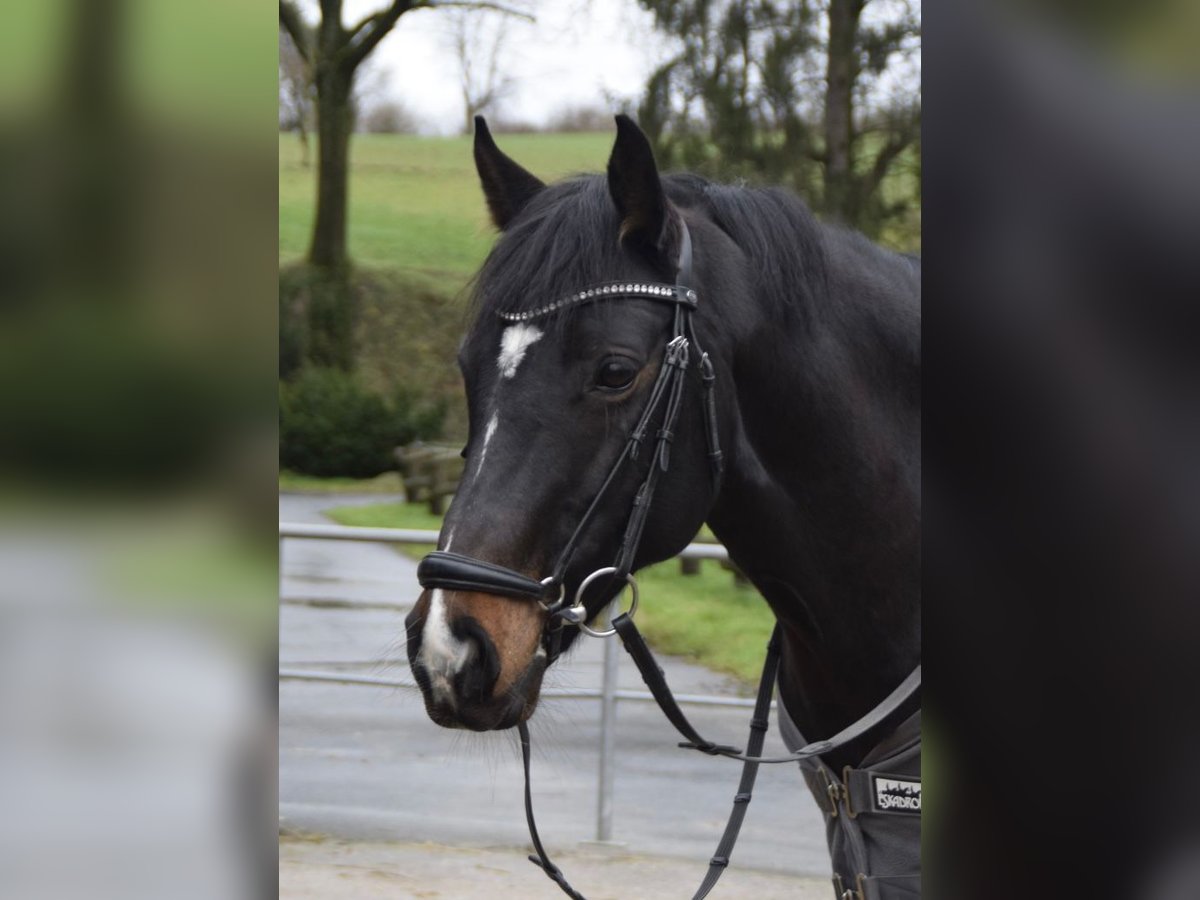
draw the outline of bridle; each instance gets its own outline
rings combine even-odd
[[[687,225],[680,218],[681,244],[675,284],[621,281],[594,285],[532,311],[497,313],[502,320],[515,323],[533,320],[593,302],[620,299],[652,300],[673,306],[672,335],[665,346],[663,362],[644,409],[613,466],[558,557],[551,574],[539,581],[501,565],[441,550],[429,553],[418,565],[417,577],[423,588],[478,592],[536,601],[548,615],[541,642],[547,651],[547,665],[559,656],[564,627],[570,624],[597,638],[619,635],[660,708],[685,740],[678,746],[744,762],[730,817],[704,879],[692,900],[707,897],[727,865],[749,803],[759,764],[794,762],[830,752],[859,738],[888,719],[918,692],[921,680],[920,664],[896,689],[868,713],[837,734],[780,757],[761,757],[780,655],[780,629],[777,623],[768,645],[745,751],[703,738],[688,721],[671,692],[662,671],[633,620],[638,604],[638,588],[631,571],[658,482],[669,471],[674,428],[681,408],[686,373],[693,350],[697,354],[708,457],[714,490],[719,489],[724,463],[718,434],[713,387],[717,378],[710,357],[699,345],[691,318],[699,302],[692,275],[692,244]],[[649,470],[636,492],[614,564],[596,570],[581,581],[571,601],[566,597],[565,580],[569,565],[587,527],[624,464],[638,459],[656,412],[665,403],[664,413],[656,433]],[[590,628],[583,597],[590,584],[602,578],[623,579],[632,590],[631,609],[614,618],[608,631]],[[524,768],[526,817],[536,855],[529,856],[573,900],[584,900],[546,854],[534,820],[530,777],[531,741],[526,722],[518,726]]]
[[[623,579],[633,591],[631,613],[635,610],[639,594],[631,571],[659,479],[669,470],[674,430],[681,408],[687,370],[693,347],[698,357],[708,454],[714,491],[719,485],[723,467],[713,393],[715,371],[709,355],[700,348],[691,317],[699,302],[692,280],[692,242],[686,224],[681,221],[681,244],[676,284],[625,281],[596,284],[532,311],[497,313],[502,320],[518,324],[590,303],[622,299],[651,300],[673,307],[672,335],[665,347],[663,361],[640,418],[628,437],[622,450],[557,559],[551,574],[539,581],[508,568],[460,554],[443,551],[430,552],[420,563],[417,577],[423,587],[487,593],[536,600],[548,614],[542,640],[550,662],[560,653],[562,628],[569,623],[596,637],[611,636],[615,630],[597,631],[586,624],[590,616],[583,602],[586,590],[599,578]],[[649,469],[636,493],[614,563],[593,572],[581,581],[570,603],[565,592],[566,573],[582,538],[615,480],[626,464],[636,460],[650,439],[654,444]],[[655,414],[665,404],[662,421],[652,438],[649,433]]]

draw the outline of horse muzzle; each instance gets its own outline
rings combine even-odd
[[[507,729],[527,720],[535,708],[547,660],[535,637],[531,648],[525,653],[515,654],[511,641],[499,650],[487,627],[471,614],[450,616],[445,595],[435,597],[427,590],[405,620],[408,633],[407,653],[413,674],[431,720],[444,727],[482,731]],[[518,668],[512,660],[526,656],[524,664]]]

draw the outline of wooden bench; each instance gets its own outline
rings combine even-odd
[[[409,502],[427,502],[432,515],[444,515],[449,500],[456,491],[464,470],[465,463],[457,447],[450,445],[428,444],[419,441],[395,449],[394,454],[399,472],[404,482],[406,498]]]

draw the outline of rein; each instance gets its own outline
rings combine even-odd
[[[542,638],[550,665],[559,654],[564,625],[575,625],[593,637],[618,635],[664,715],[685,739],[679,747],[743,761],[742,771],[730,816],[704,879],[692,900],[701,900],[709,894],[726,867],[740,831],[760,765],[794,762],[824,754],[854,741],[886,720],[919,691],[922,671],[919,665],[895,690],[864,716],[828,739],[813,742],[783,757],[761,757],[769,720],[770,705],[780,659],[780,626],[776,624],[767,648],[745,750],[707,740],[691,725],[673,696],[662,671],[632,619],[638,604],[638,586],[630,573],[658,482],[670,467],[670,449],[680,409],[692,347],[698,356],[706,440],[714,487],[719,486],[723,467],[712,388],[716,379],[711,360],[698,343],[691,318],[699,302],[692,286],[692,243],[686,224],[681,221],[682,237],[676,284],[620,282],[596,285],[532,311],[497,313],[504,321],[519,322],[543,317],[559,310],[608,299],[646,299],[673,305],[672,338],[666,343],[663,362],[644,409],[621,452],[559,556],[551,575],[539,581],[503,566],[448,551],[432,551],[418,564],[418,581],[425,588],[480,592],[535,601],[549,614]],[[656,432],[649,469],[637,491],[613,565],[596,570],[582,580],[571,602],[565,597],[565,576],[577,546],[618,473],[643,450],[655,412],[666,403],[661,423]],[[517,727],[523,759],[525,812],[535,854],[528,857],[573,900],[585,900],[547,855],[536,826],[531,793],[531,739],[526,721]],[[610,630],[591,629],[582,596],[597,578],[624,579],[632,590],[631,609],[613,619]]]

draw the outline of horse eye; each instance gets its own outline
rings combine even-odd
[[[611,357],[601,363],[596,376],[596,385],[604,390],[615,391],[622,390],[630,386],[638,373],[638,368],[632,361],[624,358]]]

